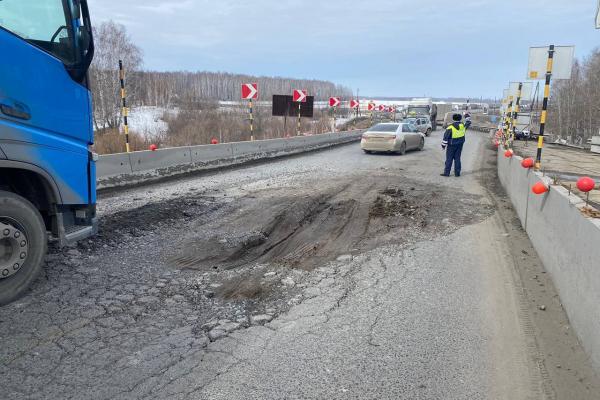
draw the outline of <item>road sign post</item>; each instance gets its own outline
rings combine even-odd
[[[370,114],[370,125],[374,124],[373,123],[373,111],[375,110],[376,104],[374,102],[370,102],[368,105],[368,110]]]
[[[515,138],[518,122],[518,118],[520,111],[520,104],[523,99],[531,99],[532,82],[510,82],[507,94],[511,99],[513,101],[511,113],[507,117],[510,124],[507,134],[507,140],[506,144],[510,149]]]
[[[126,103],[125,78],[125,73],[122,60],[119,60],[119,69],[120,87],[120,91],[122,103],[122,114],[124,127],[124,131],[126,144],[126,152],[130,153],[129,133],[128,120],[128,109]]]
[[[299,90],[295,89],[293,92],[293,101],[298,103],[298,114],[297,131],[297,135],[298,137],[301,133],[301,104],[307,101],[307,95],[308,95],[306,90]]]
[[[574,57],[574,46],[559,46],[551,45],[548,47],[531,47],[529,53],[528,78],[533,80],[544,79],[545,81],[539,132],[538,135],[538,145],[535,163],[535,167],[537,170],[541,169],[541,162],[548,108],[548,104],[550,95],[550,85],[552,79],[558,80],[571,78],[572,69]],[[542,71],[546,73],[542,78]]]
[[[518,120],[518,115],[520,111],[520,104],[523,86],[523,82],[518,82],[518,86],[515,105],[512,117],[512,127],[510,141],[510,146],[512,149],[512,145],[514,141],[516,132],[516,127]]]
[[[254,139],[254,127],[253,120],[254,122],[253,111],[253,99],[258,99],[258,83],[248,83],[246,84],[242,84],[241,94],[243,99],[247,99],[249,102],[249,111],[250,133],[250,140],[253,141]]]
[[[358,100],[356,100],[352,99],[349,105],[351,110],[355,110],[356,112],[356,117],[357,119],[358,115],[358,110],[360,106],[360,104]],[[353,125],[356,126],[356,119],[355,119],[354,118]]]
[[[540,124],[538,140],[538,146],[536,156],[535,167],[537,170],[541,169],[541,160],[544,141],[544,137],[546,121],[547,117],[548,103],[550,95],[550,86],[552,74],[553,66],[554,53],[555,53],[554,45],[550,45],[548,52],[547,68],[545,81],[544,92],[544,96],[542,106],[542,111],[540,119]]]
[[[388,112],[391,113],[393,122],[396,122],[395,109],[395,107],[394,106],[391,106],[388,108]]]
[[[329,105],[333,110],[333,131],[335,134],[336,130],[336,114],[337,108],[340,104],[340,98],[338,97],[330,97],[329,101]]]
[[[506,147],[508,144],[508,138],[511,127],[511,120],[513,101],[513,96],[509,94],[508,99],[508,103],[504,121],[504,124],[502,138],[503,145]]]

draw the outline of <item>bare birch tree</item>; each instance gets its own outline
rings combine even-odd
[[[133,104],[139,88],[139,81],[135,72],[139,70],[142,65],[142,52],[132,41],[123,25],[111,21],[103,23],[94,29],[96,47],[94,60],[90,70],[91,88],[93,95],[95,129],[110,128],[118,128],[121,122],[120,107],[120,88],[118,66],[118,61],[122,59],[127,75],[127,91],[128,101]]]

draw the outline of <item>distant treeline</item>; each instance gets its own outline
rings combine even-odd
[[[99,25],[94,28],[96,46],[95,57],[89,74],[94,106],[94,124],[97,130],[118,128],[122,121],[120,113],[121,105],[119,81],[118,61],[122,59],[125,68],[127,101],[129,107],[143,105],[169,108],[176,107],[190,109],[201,109],[204,104],[213,102],[241,100],[241,84],[258,82],[261,100],[270,100],[273,94],[291,94],[293,89],[304,89],[318,100],[325,100],[331,96],[352,97],[351,89],[330,82],[317,80],[305,80],[277,77],[256,77],[245,75],[220,72],[189,72],[185,71],[161,72],[143,70],[143,52],[135,44],[127,33],[125,26],[109,21]]]
[[[325,100],[332,96],[352,97],[351,89],[327,81],[313,80],[304,80],[276,77],[256,77],[245,75],[217,72],[168,72],[140,71],[135,73],[130,78],[136,80],[136,100],[139,104],[166,107],[178,106],[184,103],[193,103],[205,100],[228,101],[235,101],[240,100],[241,92],[241,84],[246,83],[258,83],[261,100],[270,100],[273,94],[291,94],[293,89],[305,89],[318,100]]]
[[[574,144],[584,145],[591,136],[597,135],[600,129],[600,49],[596,49],[589,55],[581,60],[576,60],[573,67],[571,80],[554,81],[553,85],[548,114],[548,131]]]

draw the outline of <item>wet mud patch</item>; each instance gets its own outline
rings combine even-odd
[[[168,264],[179,269],[214,271],[228,271],[255,263],[300,269],[309,271],[337,258],[341,255],[362,252],[391,243],[408,243],[448,234],[462,226],[478,222],[491,214],[494,210],[481,197],[450,188],[430,190],[406,178],[399,179],[395,185],[389,185],[389,178],[375,177],[368,179],[343,183],[338,186],[302,196],[286,196],[279,192],[262,191],[260,196],[251,196],[239,205],[240,211],[220,221],[216,225],[202,228],[202,232],[197,235],[192,232],[180,248],[169,257]],[[234,290],[223,295],[229,297],[236,295]]]

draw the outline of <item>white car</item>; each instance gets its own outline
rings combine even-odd
[[[408,150],[423,150],[425,143],[425,137],[414,124],[404,123],[381,123],[372,127],[362,135],[361,144],[361,148],[365,153],[380,152],[391,152],[400,154],[404,154]]]

